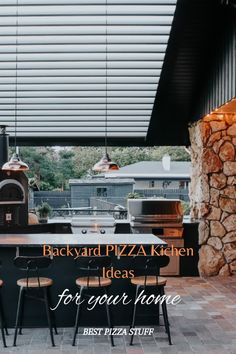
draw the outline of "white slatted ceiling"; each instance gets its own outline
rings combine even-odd
[[[106,90],[105,92],[106,56],[106,13],[105,0],[19,0],[18,59],[18,136],[23,137],[104,137]],[[147,131],[165,54],[176,4],[176,0],[108,0],[108,30],[108,137],[132,137],[145,138]],[[16,72],[16,0],[1,0],[0,5],[0,121],[9,125],[8,131],[13,135],[14,129],[14,112]]]

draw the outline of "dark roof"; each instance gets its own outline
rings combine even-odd
[[[191,164],[190,162],[175,161],[171,161],[170,166],[170,170],[164,170],[163,166],[161,161],[144,161],[121,167],[119,171],[110,172],[109,174],[105,174],[106,178],[122,177],[131,178],[164,178],[169,177],[176,178],[180,177],[185,178],[190,178],[190,174]]]
[[[233,0],[178,0],[161,76],[158,87],[147,138],[147,143],[151,145],[189,145],[188,124],[201,118],[213,110],[236,96],[236,64],[235,60],[236,54],[235,42],[236,38],[236,7]]]
[[[122,183],[123,184],[134,184],[134,180],[131,178],[120,178],[122,179],[117,178],[114,180],[105,179],[103,176],[102,178],[98,177],[99,178],[94,177],[94,178],[76,179],[70,179],[69,181],[69,185],[95,185],[114,184],[118,184]]]

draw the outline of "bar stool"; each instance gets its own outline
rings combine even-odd
[[[14,337],[13,346],[16,346],[16,341],[19,328],[19,334],[22,334],[22,327],[24,311],[24,307],[25,297],[31,298],[37,300],[43,301],[45,303],[48,325],[50,332],[52,346],[55,346],[52,327],[52,321],[56,335],[57,331],[55,323],[55,319],[53,313],[50,309],[51,305],[50,296],[50,288],[53,284],[53,280],[49,278],[44,277],[40,277],[39,272],[40,269],[48,268],[52,261],[50,258],[42,256],[19,256],[14,259],[14,265],[21,270],[26,271],[26,278],[18,279],[17,284],[20,288],[18,300],[17,312],[16,317]],[[30,295],[30,293],[33,289],[37,291],[43,290],[43,297],[38,297]],[[35,273],[36,277],[28,277],[31,272]]]
[[[6,343],[5,332],[7,336],[8,334],[8,332],[5,317],[3,308],[2,303],[1,290],[4,283],[2,279],[0,279],[0,322],[1,332],[3,344],[4,347],[7,347]],[[0,268],[1,266],[1,260],[0,262]]]
[[[130,329],[135,327],[137,308],[136,300],[139,294],[140,289],[144,290],[147,288],[153,288],[157,291],[158,295],[163,296],[166,294],[164,289],[167,282],[167,279],[159,276],[160,272],[160,268],[164,267],[168,265],[170,260],[168,256],[138,256],[134,258],[137,264],[142,267],[144,275],[138,276],[131,278],[131,284],[136,285],[136,292],[135,297],[132,317],[132,321]],[[165,328],[168,338],[169,343],[171,346],[171,338],[166,301],[164,300],[161,304]],[[133,345],[133,340],[134,334],[132,334],[130,341],[130,345]]]
[[[80,300],[77,309],[74,331],[74,333],[72,345],[75,346],[76,336],[78,332],[79,324],[79,317],[81,310],[81,302],[84,296],[84,291],[94,289],[98,289],[104,292],[105,295],[108,295],[108,288],[112,283],[111,279],[107,278],[101,276],[103,268],[111,267],[111,258],[107,256],[93,256],[89,257],[83,256],[76,260],[79,271],[83,273],[84,276],[76,278],[76,284],[80,289]],[[108,326],[109,328],[113,328],[111,318],[109,306],[106,301],[105,305],[106,307],[106,311]],[[111,345],[114,346],[113,336],[111,334],[110,337]]]

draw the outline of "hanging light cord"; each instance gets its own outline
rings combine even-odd
[[[19,5],[18,0],[16,0],[16,42],[15,40],[16,50],[15,52],[16,56],[15,75],[15,107],[14,111],[15,119],[15,134],[14,141],[15,153],[16,151],[17,130],[17,114],[18,96],[18,36],[19,18]]]
[[[105,95],[106,93],[105,100],[105,152],[107,155],[107,114],[108,96],[107,98],[108,92],[108,76],[107,78],[108,72],[108,37],[107,39],[108,33],[108,28],[107,30],[108,24],[108,11],[107,6],[108,8],[107,0],[106,1],[106,11],[105,15],[106,21],[105,27],[106,25],[105,34],[105,50],[106,54],[105,61]]]

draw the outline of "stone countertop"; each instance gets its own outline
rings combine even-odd
[[[119,245],[123,244],[138,245],[154,245],[167,246],[167,243],[156,236],[149,234],[108,234],[104,235],[96,234],[89,235],[89,234],[84,235],[80,234],[53,234],[44,233],[40,234],[4,234],[0,235],[0,247],[28,247],[41,246],[45,244],[59,247],[68,245],[69,246],[85,246],[108,245]]]
[[[66,217],[68,218],[57,218],[49,219],[48,222],[50,224],[55,224],[66,223],[71,224],[71,220],[73,219]],[[188,217],[184,217],[183,221],[183,225],[186,224],[198,224],[200,220],[195,220],[191,219]],[[126,219],[115,219],[115,223],[118,224],[130,224],[130,220]]]

